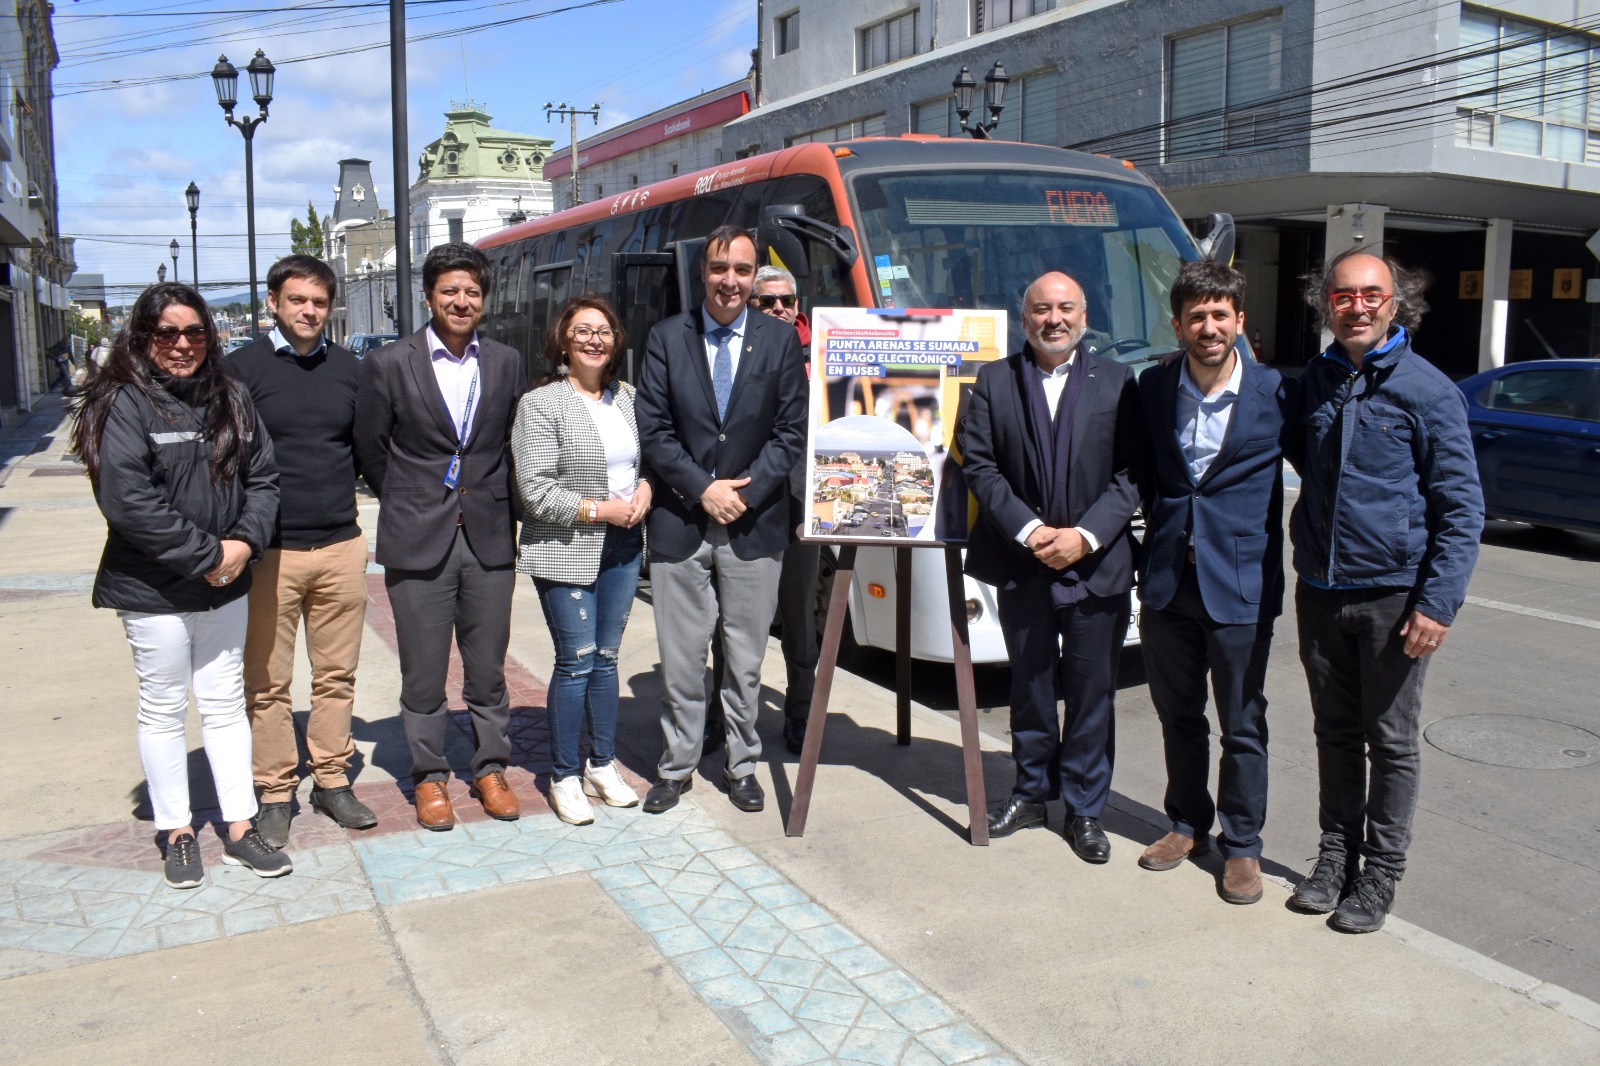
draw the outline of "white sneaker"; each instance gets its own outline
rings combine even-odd
[[[636,792],[622,780],[614,762],[598,767],[590,760],[586,760],[583,775],[584,791],[602,800],[607,806],[624,808],[637,806],[640,801]]]
[[[550,794],[550,803],[553,810],[562,821],[575,825],[585,825],[592,824],[594,819],[592,810],[583,792],[582,783],[578,777],[569,777],[552,783]]]

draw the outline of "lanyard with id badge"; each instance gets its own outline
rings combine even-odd
[[[476,388],[479,378],[479,368],[475,367],[465,404],[458,439],[458,443],[443,481],[444,486],[449,490],[456,490],[461,469],[461,457],[467,435]]]

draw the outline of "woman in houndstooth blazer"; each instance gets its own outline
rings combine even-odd
[[[650,506],[652,488],[640,475],[640,452],[632,386],[616,380],[624,340],[618,317],[606,301],[593,295],[570,299],[546,338],[545,353],[553,373],[521,399],[512,431],[512,455],[516,484],[524,514],[517,569],[533,577],[555,648],[555,669],[547,699],[553,761],[552,809],[566,822],[582,826],[594,820],[585,791],[611,806],[632,807],[640,801],[613,766],[618,696],[617,654],[636,589],[644,548],[643,518]],[[579,774],[579,734],[587,714],[592,753]]]

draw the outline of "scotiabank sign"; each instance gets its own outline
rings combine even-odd
[[[740,89],[725,97],[705,103],[687,111],[662,118],[649,124],[598,142],[592,142],[580,150],[579,159],[581,168],[591,166],[700,130],[712,128],[749,112],[748,93]],[[570,155],[563,153],[551,158],[544,167],[544,179],[550,180],[571,174]]]

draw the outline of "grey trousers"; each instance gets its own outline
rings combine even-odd
[[[726,715],[727,775],[737,779],[753,774],[762,747],[756,729],[761,672],[770,626],[777,604],[782,553],[750,560],[739,559],[732,550],[725,527],[712,526],[705,541],[686,560],[652,558],[651,575],[662,682],[664,750],[658,763],[658,777],[682,781],[692,775],[701,758],[707,709],[706,669],[708,648],[714,633],[720,636],[725,663],[720,697]]]
[[[445,559],[427,572],[388,568],[384,579],[393,612],[401,671],[400,717],[411,755],[414,782],[447,780],[450,770],[445,750],[450,726],[446,704],[446,684],[452,634],[462,657],[463,696],[474,730],[477,745],[471,768],[473,779],[506,767],[512,751],[508,735],[509,707],[504,675],[516,574],[513,564],[489,568],[480,563],[463,532],[458,532]]]

